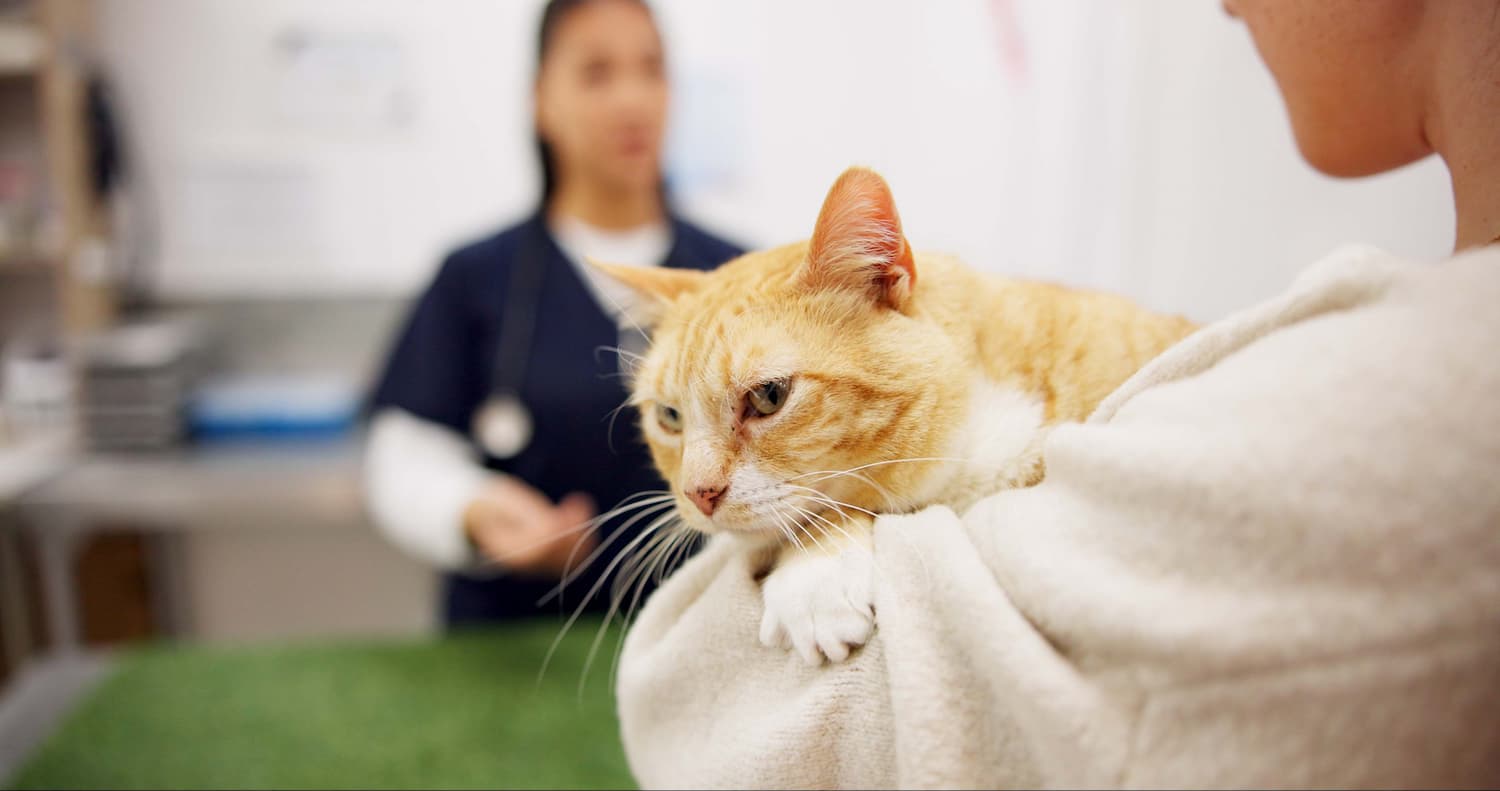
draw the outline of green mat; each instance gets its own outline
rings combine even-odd
[[[504,627],[419,642],[344,642],[263,648],[147,648],[124,656],[116,671],[74,710],[56,733],[10,781],[17,788],[289,788],[632,787],[619,740],[609,677],[618,631],[607,633],[588,676],[583,675],[585,657],[598,629],[597,620],[574,625],[538,683],[543,658],[560,627],[553,622]]]

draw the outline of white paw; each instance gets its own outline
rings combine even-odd
[[[774,648],[793,648],[811,665],[819,665],[825,656],[834,663],[847,659],[852,649],[866,643],[874,630],[873,598],[875,569],[870,551],[864,548],[850,548],[833,557],[819,552],[788,554],[763,582],[764,612],[760,629],[761,644]]]

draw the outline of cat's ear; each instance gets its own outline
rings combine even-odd
[[[618,301],[618,306],[628,322],[642,329],[649,329],[659,323],[669,306],[680,296],[699,288],[706,273],[694,270],[665,267],[642,267],[608,264],[589,259],[585,259],[588,266],[624,288],[610,290],[607,296]]]
[[[812,287],[837,287],[862,289],[881,305],[901,311],[908,304],[916,281],[916,271],[912,251],[903,234],[891,191],[883,178],[869,168],[852,167],[842,174],[829,191],[818,218],[809,249],[809,257],[803,273],[804,281]]]

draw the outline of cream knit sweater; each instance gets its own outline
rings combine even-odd
[[[645,787],[1436,786],[1500,784],[1500,250],[1492,247],[1431,266],[1411,266],[1364,247],[1341,250],[1303,275],[1286,295],[1207,327],[1161,356],[1109,397],[1086,424],[1057,428],[1046,444],[1047,479],[1036,487],[996,494],[960,517],[943,507],[877,522],[877,631],[873,642],[844,664],[809,669],[795,653],[763,648],[757,638],[761,593],[735,544],[717,539],[652,597],[626,641],[617,689],[627,755]]]

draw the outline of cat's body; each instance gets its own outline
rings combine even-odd
[[[761,637],[770,645],[795,645],[808,660],[843,659],[873,628],[868,528],[874,513],[908,512],[939,503],[960,510],[982,496],[1042,479],[1041,443],[1051,425],[1084,419],[1100,400],[1147,361],[1194,329],[1187,320],[1147,312],[1121,297],[983,275],[950,257],[911,253],[884,182],[870,170],[850,169],[831,190],[810,241],[745,255],[709,274],[604,267],[643,296],[630,313],[654,329],[652,347],[639,364],[633,386],[645,436],[688,526],[707,532],[729,532],[782,549],[765,584],[767,610]]]
[[[960,511],[979,498],[1003,489],[1036,484],[1043,476],[1040,449],[1046,430],[1057,423],[1083,420],[1105,396],[1159,352],[1192,331],[1193,325],[1181,318],[1148,313],[1120,296],[1067,288],[1049,283],[1010,279],[979,273],[950,256],[917,254],[916,264],[924,279],[912,298],[912,317],[938,325],[960,355],[963,367],[974,372],[958,402],[966,406],[965,414],[958,416],[938,457],[963,461],[938,463],[911,490],[907,511],[939,503]]]

